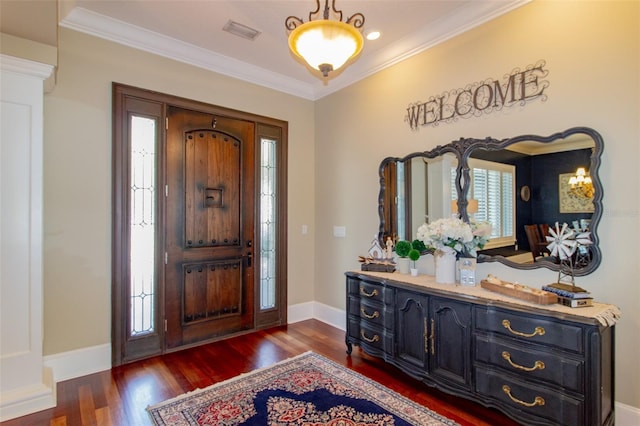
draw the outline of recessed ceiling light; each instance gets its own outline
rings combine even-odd
[[[375,40],[379,38],[381,34],[379,31],[373,30],[368,32],[367,32],[366,36],[367,40]]]
[[[230,20],[224,25],[223,30],[240,37],[248,39],[253,40],[259,36],[261,32],[248,26],[239,23],[231,20]]]

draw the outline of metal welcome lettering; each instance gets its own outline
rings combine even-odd
[[[443,122],[448,123],[461,118],[467,118],[491,113],[518,104],[522,106],[536,99],[546,101],[545,89],[549,86],[549,82],[545,79],[550,72],[545,68],[546,62],[542,60],[534,65],[529,65],[523,70],[517,68],[500,80],[489,79],[467,85],[465,88],[454,89],[437,96],[432,96],[425,102],[420,101],[409,104],[405,118],[412,130],[416,130],[421,126],[436,126]]]

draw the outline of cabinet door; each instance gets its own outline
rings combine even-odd
[[[431,375],[456,384],[462,384],[470,387],[471,373],[471,305],[461,302],[456,302],[446,299],[433,297],[430,302],[429,337],[429,370]]]
[[[397,362],[408,368],[414,375],[423,376],[426,374],[427,358],[427,337],[428,325],[427,321],[428,297],[413,292],[402,290],[397,290],[396,310],[397,320],[395,325],[396,347],[397,351],[396,358]]]

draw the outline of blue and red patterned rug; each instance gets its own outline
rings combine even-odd
[[[148,408],[153,424],[175,426],[214,425],[218,426],[239,425],[271,425],[327,426],[332,425],[361,426],[418,425],[423,426],[452,425],[456,423],[428,409],[361,375],[315,353],[309,352],[284,361],[266,368],[247,373],[204,389],[197,390]]]

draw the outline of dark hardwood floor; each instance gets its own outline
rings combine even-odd
[[[497,412],[470,401],[450,396],[428,387],[381,360],[366,355],[356,347],[351,356],[346,355],[343,331],[316,320],[309,320],[282,327],[266,330],[202,346],[141,361],[94,374],[58,383],[57,387],[58,407],[1,423],[3,426],[48,425],[56,426],[73,425],[113,425],[142,426],[151,424],[145,407],[196,389],[206,387],[215,383],[258,368],[265,367],[282,360],[307,351],[313,351],[344,365],[445,416],[465,426],[505,426],[518,424]]]

